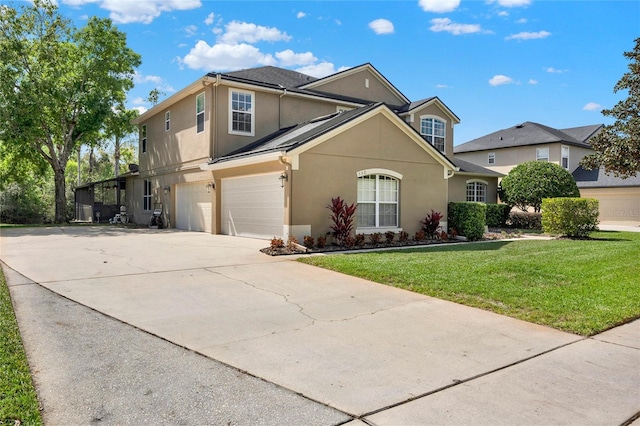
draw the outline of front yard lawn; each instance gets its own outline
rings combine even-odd
[[[640,317],[640,233],[624,232],[599,232],[591,234],[591,240],[533,240],[468,243],[456,245],[438,245],[419,249],[309,257],[300,259],[302,262],[446,300],[480,308],[528,321],[587,336],[595,334]]]

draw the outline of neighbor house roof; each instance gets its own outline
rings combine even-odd
[[[537,123],[527,121],[521,124],[505,129],[500,130],[454,147],[454,152],[459,153],[480,151],[514,147],[544,144],[555,143],[560,143],[588,148],[590,149],[589,138],[593,136],[603,125],[592,125],[563,129],[556,129]]]
[[[591,170],[587,170],[580,166],[572,173],[578,188],[596,188],[619,187],[640,187],[640,173],[636,174],[636,176],[624,179],[619,177],[615,177],[613,173],[607,174],[604,168],[598,168]]]
[[[410,126],[402,120],[383,103],[374,103],[353,110],[337,112],[332,114],[316,118],[312,120],[279,130],[235,151],[211,161],[203,167],[208,168],[226,167],[224,163],[250,160],[256,156],[256,161],[260,158],[270,158],[269,154],[289,153],[306,149],[307,144],[311,145],[326,134],[342,127],[353,121],[372,113],[379,109],[395,119],[398,125],[403,127],[415,140],[419,140],[442,164],[451,169],[455,169],[455,165],[445,156],[429,144]]]

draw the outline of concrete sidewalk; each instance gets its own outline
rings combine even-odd
[[[0,249],[23,335],[48,424],[89,424],[96,417],[106,424],[154,423],[173,424],[175,420],[162,406],[204,417],[179,416],[184,424],[422,424],[622,424],[640,413],[640,320],[589,339],[293,262],[287,257],[272,258],[257,252],[266,241],[165,230],[158,231],[89,227],[85,228],[29,228],[3,230]],[[91,383],[82,403],[74,404],[79,392],[57,386],[60,377],[79,377]],[[145,406],[148,395],[163,395],[160,401]],[[157,392],[169,383],[176,384],[175,391]],[[75,417],[57,417],[67,406]],[[98,393],[100,386],[120,391]],[[42,335],[57,335],[52,343]]]

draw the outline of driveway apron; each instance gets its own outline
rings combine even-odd
[[[100,227],[6,229],[2,236],[2,262],[30,280],[62,296],[143,331],[291,391],[355,419],[378,425],[488,423],[495,424],[538,423],[622,424],[640,411],[639,393],[640,321],[630,324],[607,339],[589,339],[502,316],[294,262],[291,257],[269,257],[258,251],[267,241],[167,230],[140,230]],[[331,420],[331,425],[345,422],[343,418]]]

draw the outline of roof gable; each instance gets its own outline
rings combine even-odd
[[[524,146],[554,143],[560,143],[588,148],[591,148],[588,139],[600,125],[594,125],[568,129],[562,130],[552,128],[538,123],[530,122],[524,122],[524,123],[505,129],[500,130],[454,147],[454,153],[461,153]],[[587,136],[582,139],[585,134]]]
[[[396,111],[402,116],[412,115],[420,112],[420,110],[424,109],[432,105],[436,105],[456,124],[460,123],[459,117],[455,114],[436,96],[428,98],[406,104]]]
[[[348,69],[311,82],[299,87],[303,89],[314,90],[319,90],[321,91],[329,85],[350,77],[356,74],[364,71],[369,73],[374,78],[378,81],[394,96],[399,100],[398,105],[402,105],[410,102],[408,98],[403,94],[372,65],[369,63],[365,64]]]

